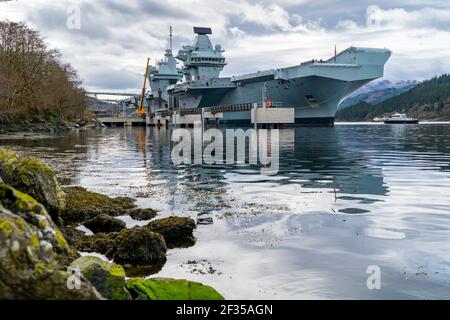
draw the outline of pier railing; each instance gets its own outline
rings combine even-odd
[[[233,112],[250,111],[254,107],[254,103],[245,103],[243,104],[237,104],[217,106],[207,107],[203,108],[204,110],[205,112],[209,112],[213,114],[220,113],[229,112]],[[189,109],[180,109],[180,115],[197,114],[201,114],[202,108],[193,108]],[[270,102],[270,108],[282,108],[287,107],[281,102]],[[257,108],[262,108],[263,105],[260,101],[257,105]]]

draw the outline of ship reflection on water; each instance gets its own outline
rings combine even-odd
[[[65,184],[81,184],[94,191],[138,197],[139,204],[161,210],[160,216],[173,214],[191,216],[199,222],[196,245],[188,249],[169,251],[167,264],[158,275],[192,279],[213,285],[228,298],[450,298],[450,199],[447,194],[450,187],[450,124],[423,125],[418,126],[338,125],[334,127],[284,129],[280,131],[280,170],[277,175],[261,176],[258,167],[246,165],[232,166],[222,165],[174,166],[171,162],[170,130],[147,128],[120,128],[97,131],[73,132],[61,137],[2,137],[1,144],[38,157],[58,168]],[[368,290],[366,283],[368,266],[379,265],[381,272],[381,290]]]

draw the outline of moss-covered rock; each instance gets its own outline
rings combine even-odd
[[[103,233],[118,232],[126,228],[126,223],[121,220],[112,217],[104,214],[102,214],[95,217],[84,222],[83,225],[94,233],[98,233],[103,232]]]
[[[113,247],[106,253],[107,257],[124,266],[128,275],[134,275],[142,268],[138,268],[142,266],[146,267],[147,271],[156,270],[164,265],[166,261],[166,253],[167,249],[164,239],[161,235],[146,228],[123,229],[115,238]]]
[[[68,256],[68,262],[73,261],[79,258],[80,257],[80,253],[78,251],[76,247],[72,246],[69,247]]]
[[[129,211],[128,213],[130,216],[132,218],[136,220],[142,221],[143,220],[150,220],[157,216],[157,211],[154,210],[149,208],[144,209],[140,208],[136,208]]]
[[[72,239],[74,248],[81,252],[93,252],[102,254],[111,259],[116,263],[123,265],[128,276],[144,276],[154,274],[161,270],[166,261],[166,245],[162,236],[147,229],[137,227],[132,229],[125,229],[120,232],[104,233],[99,233],[88,236],[80,233],[75,229],[66,233],[71,235],[68,239]]]
[[[79,251],[84,252],[94,252],[106,255],[114,246],[116,239],[120,233],[114,232],[112,233],[98,233],[94,235],[90,236],[84,235],[77,239],[74,245]],[[110,257],[113,254],[109,253]]]
[[[131,296],[126,287],[125,272],[122,266],[112,263],[110,263],[99,258],[91,256],[85,256],[78,259],[72,263],[72,267],[78,267],[83,275],[97,290],[104,297],[111,300],[131,300]]]
[[[185,247],[189,247],[195,244],[196,240],[193,234],[193,231],[196,227],[195,221],[193,219],[186,217],[177,217],[174,216],[166,218],[160,219],[149,222],[145,227],[151,230],[160,234],[164,237],[166,244],[168,248]]]
[[[10,185],[20,191],[30,195],[46,207],[55,223],[61,226],[60,213],[65,207],[65,195],[58,182],[54,171],[34,158],[18,157],[16,153],[8,149],[0,148],[0,176],[5,183]]]
[[[125,264],[123,266],[128,277],[144,277],[156,274],[161,271],[164,265],[164,264],[142,265],[137,265]]]
[[[28,224],[36,229],[36,233],[39,237],[35,240],[46,246],[51,246],[52,251],[58,254],[58,258],[66,262],[70,260],[69,253],[69,246],[62,233],[52,220],[45,208],[32,197],[17,190],[7,185],[0,185],[0,202],[3,207],[13,212],[25,220]]]
[[[100,299],[101,297],[92,285],[82,277],[79,278],[80,288],[73,290],[68,286],[69,276],[60,256],[51,243],[44,238],[50,240],[48,235],[43,235],[42,226],[29,223],[23,212],[17,214],[4,207],[3,202],[0,208],[0,300],[5,299]],[[51,232],[52,226],[48,224],[46,229]],[[14,208],[14,205],[8,207]]]
[[[84,188],[80,187],[69,187],[64,189],[66,196],[66,207],[62,214],[62,216],[66,224],[81,222],[91,219],[101,214],[106,214],[112,216],[117,216],[126,213],[128,210],[136,207],[134,198],[122,197],[113,198],[97,193],[88,191]]]
[[[70,245],[76,245],[84,236],[85,238],[85,234],[83,231],[79,230],[74,227],[69,226],[67,227],[63,227],[61,230],[66,240],[69,244]]]
[[[181,280],[162,278],[141,279],[131,279],[127,282],[127,286],[132,296],[137,300],[224,300],[223,296],[211,287],[197,282],[193,282],[185,280]]]

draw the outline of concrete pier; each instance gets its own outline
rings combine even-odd
[[[185,115],[177,114],[173,114],[172,119],[172,124],[178,126],[188,126],[192,125],[197,122],[201,122],[202,120],[202,115],[200,114],[183,114]],[[219,119],[223,118],[223,113],[213,113],[205,110],[204,115],[204,119],[207,120],[213,119],[216,121]]]
[[[138,125],[143,126],[147,125],[147,119],[144,117],[99,117],[98,120],[104,124],[110,126],[118,125],[129,126],[134,126]]]
[[[251,111],[251,124],[274,124],[278,125],[283,124],[291,124],[295,123],[295,117],[294,108],[253,108]]]
[[[169,126],[172,122],[172,117],[170,116],[156,115],[152,117],[147,117],[147,125],[160,127],[164,127]]]
[[[165,127],[170,125],[187,127],[192,126],[196,123],[201,123],[202,119],[202,114],[201,109],[197,110],[184,110],[180,113],[175,112],[172,114],[168,113],[158,114],[152,116],[140,117],[112,116],[100,117],[97,119],[104,124],[110,126],[150,126]],[[251,124],[271,125],[295,124],[294,108],[264,108],[260,107],[250,109],[250,105],[245,105],[227,112],[241,111],[245,108],[247,110],[251,110]],[[224,113],[220,111],[226,107],[219,108],[215,107],[217,109],[207,108],[203,109],[203,118],[205,126],[212,122],[218,127],[221,119],[223,119]]]

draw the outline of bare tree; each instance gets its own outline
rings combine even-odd
[[[76,120],[83,118],[87,105],[87,97],[81,86],[81,82],[76,72],[71,66],[60,61],[60,54],[55,50],[49,49],[37,31],[28,28],[25,24],[6,21],[0,21],[0,121],[34,120],[53,119],[61,120],[65,119]]]

